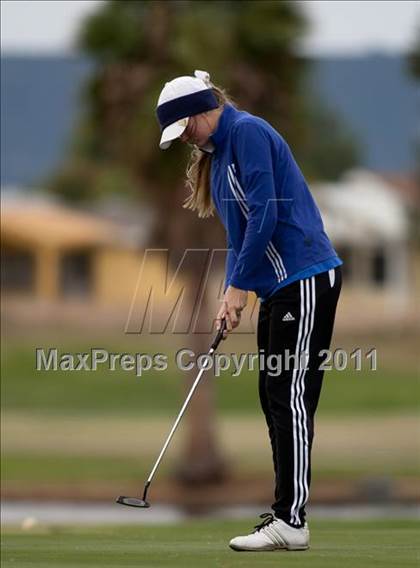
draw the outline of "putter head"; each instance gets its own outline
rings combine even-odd
[[[116,501],[117,503],[128,506],[140,508],[149,508],[150,504],[146,501],[138,498],[132,497],[123,496],[119,496]]]

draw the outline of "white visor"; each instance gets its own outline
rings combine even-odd
[[[161,138],[159,145],[162,150],[165,150],[170,147],[172,141],[181,136],[185,130],[188,124],[189,118],[187,117],[181,119],[165,128],[162,133]]]

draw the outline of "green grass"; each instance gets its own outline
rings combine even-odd
[[[69,456],[55,455],[33,455],[27,454],[4,454],[1,463],[1,475],[5,489],[9,482],[18,483],[24,487],[49,484],[50,488],[57,484],[65,484],[68,489],[72,487],[94,487],[100,481],[109,485],[135,483],[147,477],[156,458],[156,454],[137,458],[97,456],[75,455]],[[418,460],[402,464],[397,461],[382,463],[341,463],[334,466],[329,462],[325,464],[318,461],[313,468],[313,477],[318,482],[324,480],[359,480],[367,476],[382,478],[385,472],[388,477],[418,479]],[[233,463],[233,471],[239,475],[243,473],[259,475],[261,479],[267,479],[268,485],[272,472],[272,463],[269,458],[259,464],[239,462]],[[164,480],[170,478],[178,461],[170,458],[163,462],[159,470],[159,479]]]
[[[6,410],[2,416],[2,450],[1,471],[5,489],[9,489],[15,495],[22,492],[26,495],[31,488],[80,490],[95,493],[98,483],[115,489],[116,484],[128,485],[146,477],[173,422],[173,416],[143,417],[99,416],[44,416]],[[312,461],[314,478],[318,480],[342,479],[350,481],[374,476],[407,479],[418,476],[419,466],[416,438],[406,436],[407,431],[415,431],[417,420],[416,415],[398,416],[377,416],[361,417],[320,417],[316,426],[316,446]],[[218,417],[215,426],[216,434],[222,453],[229,463],[232,475],[253,475],[271,485],[272,469],[271,451],[264,417],[260,415]],[[188,430],[184,422],[159,469],[159,479],[168,479],[182,458]]]
[[[84,456],[74,455],[70,456],[54,455],[30,455],[26,454],[16,455],[5,455],[1,462],[2,481],[6,484],[10,480],[34,484],[40,482],[44,483],[65,482],[69,484],[76,483],[90,483],[103,481],[110,482],[117,481],[134,482],[147,477],[154,456],[148,456],[142,459],[118,457],[118,459],[101,456]],[[170,462],[162,463],[161,477],[168,473]]]
[[[132,372],[35,372],[35,348],[14,343],[7,346],[2,362],[2,410],[7,412],[2,416],[17,415],[20,426],[14,434],[5,419],[3,433],[7,448],[2,459],[2,480],[25,486],[46,483],[64,483],[75,486],[94,484],[99,481],[125,483],[145,477],[185,395],[185,375],[175,370],[173,365],[165,372],[150,372],[138,379]],[[411,415],[419,409],[420,383],[414,370],[404,367],[397,372],[381,368],[379,359],[379,370],[375,372],[335,371],[326,373],[317,417],[343,421],[347,417],[356,422],[362,419]],[[208,375],[205,380],[215,381],[218,418],[251,419],[258,416],[261,432],[257,448],[250,445],[250,430],[245,430],[243,451],[239,452],[236,442],[226,450],[228,457],[236,450],[232,461],[238,470],[271,474],[271,462],[267,437],[258,399],[257,372],[247,372],[238,377],[224,376],[217,378]],[[359,452],[357,457],[333,453],[318,460],[315,451],[314,476],[339,478],[369,475],[413,476],[418,472],[418,460],[409,448],[406,454],[391,451],[387,446],[382,452],[369,455]],[[91,420],[97,420],[99,425],[94,432],[87,430],[91,447],[83,451],[73,442],[74,430],[82,429],[84,437]],[[145,437],[138,438],[138,432],[147,431],[149,440],[156,427],[147,427],[147,421],[160,417],[164,422],[149,448],[143,448]],[[72,340],[61,350],[73,353],[87,350],[87,346]],[[164,461],[159,473],[163,479],[177,459],[172,453]],[[126,345],[124,351],[155,353],[154,347],[145,345],[135,347]],[[130,451],[122,451],[116,439],[131,439]],[[39,421],[48,423],[52,424],[49,430],[31,429]],[[104,348],[117,353],[118,346],[99,343]],[[107,439],[107,448],[97,448],[95,441],[99,442]],[[71,422],[71,428],[62,428],[63,421]],[[132,420],[131,424],[120,424],[120,420]],[[174,350],[168,353],[170,361],[174,359]],[[235,440],[243,435],[241,430],[235,434]],[[45,444],[34,444],[34,437]],[[181,441],[174,448],[181,447]]]
[[[99,370],[95,372],[36,372],[35,367],[35,350],[27,347],[21,348],[11,346],[5,351],[2,372],[2,407],[11,410],[42,414],[75,415],[129,415],[166,414],[178,409],[184,395],[185,375],[175,369],[173,363],[165,372],[151,371],[138,379],[133,372]],[[379,371],[364,370],[360,372],[350,370],[326,372],[319,412],[326,415],[351,415],[398,413],[418,411],[420,398],[420,382],[415,370],[399,370],[381,369],[379,359]],[[236,378],[226,374],[218,378],[208,376],[206,380],[215,380],[217,407],[222,414],[247,414],[260,412],[257,389],[257,372],[245,372]],[[74,353],[87,349],[76,345],[66,345],[65,351]],[[174,353],[168,353],[169,361],[173,361]],[[152,350],[138,349],[143,352],[153,352]],[[111,351],[117,351],[115,344]]]
[[[2,567],[83,568],[96,566],[106,568],[133,567],[193,567],[250,568],[270,566],[309,568],[397,568],[418,566],[419,553],[418,534],[420,523],[413,521],[381,521],[376,522],[316,521],[311,524],[312,534],[311,550],[302,552],[236,553],[227,548],[227,541],[233,536],[247,532],[252,524],[244,521],[238,522],[196,521],[175,525],[159,526],[75,528],[40,528],[25,532],[18,529],[5,529],[2,540]]]

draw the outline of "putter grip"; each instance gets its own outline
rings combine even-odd
[[[223,334],[226,329],[226,321],[224,317],[221,321],[221,326],[211,346],[211,349],[216,350],[220,343],[223,338]]]

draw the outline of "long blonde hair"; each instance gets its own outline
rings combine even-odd
[[[210,171],[212,154],[202,151],[196,146],[194,146],[191,153],[189,162],[186,171],[186,187],[190,190],[190,194],[184,202],[183,207],[194,211],[197,210],[199,217],[204,218],[212,216],[214,212],[214,205],[211,198],[210,183]],[[226,92],[221,88],[213,85],[212,88],[214,94],[220,107],[227,103],[234,105],[232,100]]]

